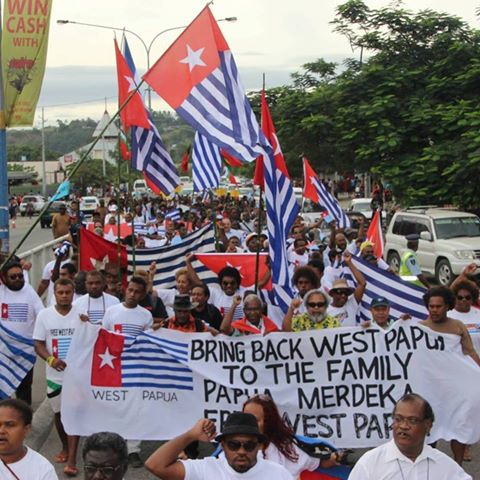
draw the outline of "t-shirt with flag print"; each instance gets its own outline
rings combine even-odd
[[[153,323],[153,319],[151,313],[146,309],[140,306],[132,308],[127,308],[122,302],[107,309],[102,322],[103,327],[108,330],[123,334],[123,335],[136,336],[152,327]]]
[[[107,293],[103,293],[100,297],[96,298],[92,297],[87,293],[74,302],[74,304],[80,312],[88,316],[91,323],[96,324],[101,324],[105,313],[108,308],[112,306],[120,303],[120,300],[116,297]]]
[[[4,326],[13,332],[28,338],[32,338],[36,316],[44,307],[40,298],[31,285],[27,284],[21,290],[15,291],[11,290],[4,285],[0,285],[0,303],[1,309],[0,316],[0,320]]]
[[[220,287],[215,285],[209,286],[210,292],[210,297],[209,302],[218,308],[223,316],[230,310],[234,296],[241,296],[243,299],[243,295],[246,289],[244,287],[240,287],[232,296],[227,295]],[[239,320],[244,317],[243,307],[241,302],[241,304],[237,306],[234,313],[233,320]]]
[[[44,341],[46,348],[50,355],[65,361],[75,329],[80,322],[78,309],[73,305],[68,314],[63,315],[58,312],[55,306],[51,306],[42,310],[38,315],[35,325],[33,336],[34,340]],[[47,393],[51,393],[61,388],[63,381],[63,372],[58,371],[47,365],[46,367]]]

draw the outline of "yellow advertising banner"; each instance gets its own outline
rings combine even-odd
[[[44,74],[47,54],[50,13],[53,0],[5,0],[3,14],[3,27],[1,47],[3,81],[4,79],[6,122],[7,126],[32,126],[36,107],[40,93]]]

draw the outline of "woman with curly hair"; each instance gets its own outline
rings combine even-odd
[[[257,419],[260,432],[266,436],[268,441],[263,448],[263,454],[265,459],[278,463],[285,467],[291,474],[293,479],[299,478],[301,472],[306,470],[313,471],[319,467],[328,468],[338,465],[342,457],[341,452],[335,452],[331,454],[330,458],[323,460],[310,456],[298,446],[293,430],[285,422],[280,415],[276,405],[269,395],[255,395],[245,402],[243,408],[243,412],[253,414]]]

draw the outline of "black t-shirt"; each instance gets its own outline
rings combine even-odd
[[[138,304],[147,309],[151,313],[153,318],[161,318],[166,319],[168,316],[162,299],[156,296],[152,296],[151,294],[147,294],[147,296]]]
[[[207,304],[205,309],[202,311],[198,311],[195,309],[191,310],[192,316],[202,320],[215,329],[219,330],[222,322],[223,318],[219,309],[211,304]]]

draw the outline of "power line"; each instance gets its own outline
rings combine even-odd
[[[88,100],[79,102],[69,103],[56,104],[46,105],[40,105],[39,108],[50,108],[66,106],[79,105],[91,103],[96,103],[102,101],[102,102],[106,100],[112,100],[118,98],[115,96],[111,96],[113,97],[104,97],[96,99]]]

